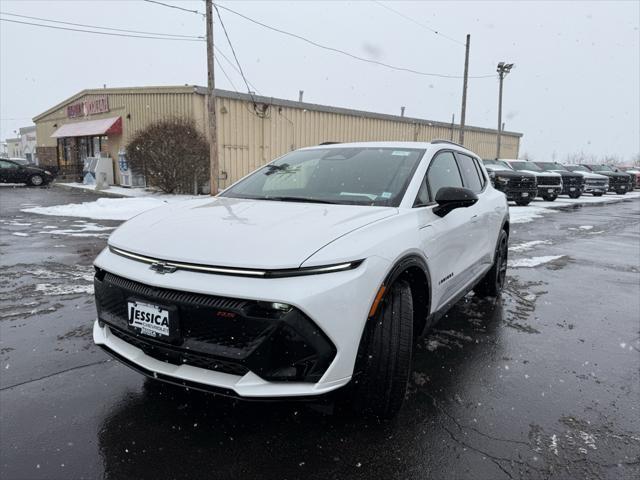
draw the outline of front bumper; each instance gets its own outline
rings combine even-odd
[[[539,198],[540,197],[548,195],[554,195],[556,196],[561,194],[563,189],[562,185],[538,185],[537,190]]]
[[[261,369],[260,357],[248,355],[235,359],[233,354],[243,354],[239,350],[229,349],[223,340],[212,351],[202,352],[196,343],[177,345],[160,345],[160,350],[149,347],[158,347],[158,343],[138,334],[134,334],[104,314],[94,326],[94,342],[121,361],[142,373],[175,383],[211,390],[246,398],[316,397],[346,385],[351,379],[360,340],[370,306],[389,266],[388,261],[375,257],[369,258],[355,270],[302,277],[272,279],[235,277],[185,271],[177,271],[169,275],[161,275],[151,271],[147,265],[121,257],[106,250],[100,254],[95,263],[97,267],[129,282],[135,282],[156,290],[167,289],[185,294],[191,293],[251,301],[280,302],[290,304],[318,328],[317,336],[326,338],[333,349],[330,363],[317,370],[318,375],[309,377],[302,381],[282,381],[270,379],[265,369]],[[273,351],[287,351],[286,345],[269,344]],[[214,355],[213,362],[203,361],[203,353]],[[269,363],[269,354],[265,354],[265,366]],[[214,365],[218,359],[221,367]],[[188,356],[193,353],[197,358]]]
[[[587,183],[584,187],[583,192],[586,193],[605,193],[607,192],[609,188],[608,184],[600,185],[593,184],[589,184]]]

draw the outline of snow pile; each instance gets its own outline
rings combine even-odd
[[[544,256],[511,260],[508,261],[508,266],[512,268],[530,268],[534,267],[557,260],[563,257],[563,255],[558,255],[556,256]]]
[[[22,212],[67,217],[81,217],[99,220],[127,220],[141,213],[154,208],[178,201],[182,201],[199,197],[182,195],[164,195],[155,197],[149,196],[130,198],[101,198],[95,201],[78,204],[73,204],[59,205],[47,207],[35,207],[23,209]]]
[[[521,252],[528,251],[532,249],[538,245],[548,245],[552,243],[551,241],[547,240],[534,240],[532,241],[526,242],[519,244],[514,245],[509,247],[509,251],[514,252]]]
[[[524,206],[522,207],[511,207],[509,210],[510,220],[512,224],[528,223],[536,219],[541,218],[545,214],[554,212],[554,210],[547,208],[535,206]]]
[[[103,190],[98,190],[99,193],[115,194],[127,197],[136,197],[153,195],[156,193],[148,191],[144,188],[140,188],[132,187],[130,188],[112,185]],[[66,187],[75,188],[81,190],[96,191],[96,185],[87,185],[80,183],[58,183],[56,184]]]

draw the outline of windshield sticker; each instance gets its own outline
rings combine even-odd
[[[392,194],[392,192],[383,192],[380,196],[381,198],[385,198],[386,199],[391,198]]]
[[[393,151],[392,154],[394,156],[408,156],[412,153],[409,151]]]

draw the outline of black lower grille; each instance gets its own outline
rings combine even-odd
[[[99,270],[93,280],[99,319],[110,327],[116,336],[142,350],[151,357],[175,364],[187,364],[217,371],[242,375],[250,371],[268,380],[317,382],[335,357],[336,348],[318,326],[298,309],[292,308],[287,311],[274,310],[256,301],[206,295],[161,288],[143,284]],[[148,337],[129,325],[128,302],[148,303],[169,310],[170,335],[165,337]]]
[[[113,335],[141,350],[147,355],[155,359],[176,365],[184,364],[192,366],[234,375],[242,376],[248,373],[249,369],[243,365],[198,354],[181,350],[169,345],[162,345],[118,329],[112,327],[111,332]]]

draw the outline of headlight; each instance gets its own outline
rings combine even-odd
[[[47,175],[51,175],[53,174],[49,171],[45,170],[44,173]]]
[[[509,182],[509,178],[506,177],[496,176],[495,180],[499,183],[504,184],[510,183]]]

